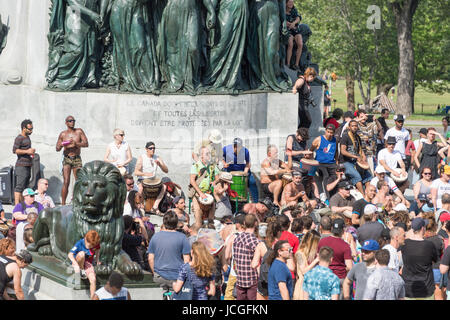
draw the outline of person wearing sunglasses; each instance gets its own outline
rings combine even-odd
[[[138,157],[134,173],[138,179],[138,183],[139,193],[143,194],[143,185],[142,183],[144,179],[155,179],[158,167],[165,173],[168,174],[168,168],[164,161],[159,156],[154,153],[156,148],[154,142],[147,142],[145,146],[145,151],[142,155]],[[151,213],[163,216],[163,215],[158,208],[160,203],[162,200],[167,189],[166,185],[163,183],[160,191],[155,201],[151,210]]]
[[[84,132],[81,128],[75,128],[75,124],[76,120],[70,115],[66,117],[65,122],[67,129],[61,132],[56,143],[56,151],[58,152],[64,148],[63,153],[63,186],[61,191],[62,205],[66,205],[66,200],[70,183],[71,172],[73,172],[75,181],[77,177],[77,171],[82,167],[81,148],[85,148],[89,146],[88,140]]]
[[[29,213],[33,212],[38,215],[44,210],[43,204],[38,203],[35,199],[36,192],[30,188],[26,188],[22,193],[24,201],[17,204],[13,209],[13,224],[17,226],[20,223],[24,223],[27,221],[27,217]]]
[[[22,192],[27,188],[30,182],[31,176],[31,170],[35,149],[31,147],[31,141],[29,136],[33,133],[33,125],[32,120],[26,119],[21,122],[21,133],[15,138],[13,148],[13,153],[17,155],[17,160],[15,164],[15,171],[14,169],[15,179],[16,183],[14,191],[14,199],[16,205],[23,200],[22,196]]]
[[[132,160],[132,154],[131,149],[128,143],[124,139],[125,135],[124,130],[120,129],[114,129],[113,135],[114,141],[108,144],[104,158],[104,161],[112,164],[116,166],[120,171],[123,176],[128,172],[128,165]]]

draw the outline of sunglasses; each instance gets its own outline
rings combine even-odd
[[[149,150],[155,150],[155,147],[148,147],[150,148],[146,148]]]
[[[75,124],[76,120],[72,119],[73,120],[68,120],[65,122],[74,122]]]
[[[29,128],[25,128],[28,129],[26,130],[33,131],[33,127]]]
[[[127,183],[127,186],[133,186],[134,184],[134,182],[130,183]]]
[[[290,253],[294,252],[293,251],[293,249],[291,248],[287,249],[280,250],[282,251],[288,251]]]
[[[124,136],[126,135],[123,133],[122,134],[118,134],[118,135],[123,137]]]

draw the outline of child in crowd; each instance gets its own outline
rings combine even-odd
[[[120,274],[116,272],[112,272],[105,286],[96,291],[92,297],[92,300],[131,300],[130,294],[127,288],[123,287],[124,282],[123,278]]]
[[[86,234],[84,238],[78,241],[73,248],[69,252],[68,256],[72,263],[74,270],[75,274],[80,273],[81,279],[89,279],[90,285],[90,297],[93,298],[96,288],[96,277],[93,264],[94,260],[94,255],[96,260],[96,264],[99,264],[99,257],[98,253],[100,249],[100,237],[96,230],[89,230]]]

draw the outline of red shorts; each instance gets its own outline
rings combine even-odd
[[[86,273],[87,276],[91,275],[89,274],[94,274],[95,276],[95,273],[93,265],[89,262],[85,260],[84,265],[84,269]]]

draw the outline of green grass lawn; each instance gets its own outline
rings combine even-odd
[[[438,103],[442,107],[450,104],[450,94],[448,93],[441,95],[426,91],[421,87],[416,87],[414,100],[415,102],[415,113],[409,119],[420,119],[439,120],[443,117],[440,114],[436,115],[436,110]],[[337,99],[336,103],[332,102],[332,108],[340,108],[346,111],[347,109],[347,102],[345,96],[345,80],[338,80],[332,84],[331,90],[332,92],[332,99]],[[357,82],[355,82],[355,105],[362,104],[362,100],[360,91]],[[371,92],[371,98],[373,99],[376,95],[376,88],[374,87]],[[394,104],[396,100],[396,93],[394,96]],[[422,104],[423,106],[423,112],[422,109]]]

